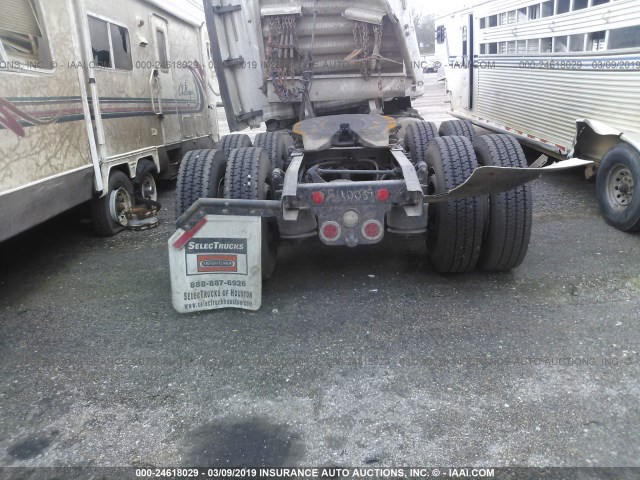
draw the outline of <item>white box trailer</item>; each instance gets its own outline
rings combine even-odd
[[[559,159],[576,157],[594,160],[595,166],[587,168],[587,176],[597,174],[597,194],[603,215],[610,224],[627,232],[640,229],[640,72],[640,0],[495,0],[482,2],[436,19],[436,54],[443,66],[453,115],[487,129],[516,136],[521,142]]]
[[[174,0],[1,0],[0,5],[0,242],[85,201],[93,201],[94,224],[101,235],[112,235],[127,225],[129,208],[137,199],[156,200],[155,179],[176,177],[182,154],[193,149],[210,148],[218,138],[213,82],[215,73],[208,57],[208,39],[201,2]]]

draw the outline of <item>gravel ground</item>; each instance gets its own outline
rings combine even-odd
[[[73,211],[0,246],[0,466],[264,466],[413,466],[417,465],[532,466],[640,466],[640,331],[638,327],[640,238],[608,227],[597,212],[593,185],[572,171],[534,182],[535,221],[529,254],[522,266],[508,274],[437,275],[427,261],[423,243],[388,236],[380,245],[355,249],[324,247],[318,241],[281,247],[275,277],[264,286],[262,308],[259,312],[221,311],[179,315],[171,307],[166,241],[173,232],[173,183],[162,185],[160,228],[142,233],[126,232],[112,239],[95,239],[81,211]]]

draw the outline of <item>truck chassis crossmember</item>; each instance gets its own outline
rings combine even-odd
[[[412,161],[403,142],[397,140],[397,124],[393,118],[370,115],[339,115],[332,118],[309,119],[296,126],[298,144],[289,154],[284,170],[275,167],[264,180],[270,192],[270,199],[226,198],[203,198],[194,203],[178,220],[177,226],[186,231],[192,229],[207,215],[259,216],[271,219],[271,225],[277,225],[278,239],[299,240],[318,236],[325,245],[350,247],[379,243],[387,232],[405,235],[429,235],[436,225],[429,226],[430,210],[439,204],[458,202],[464,210],[464,198],[488,198],[493,194],[516,189],[544,173],[584,165],[589,162],[573,160],[543,168],[505,167],[490,162],[484,166],[477,166],[474,151],[469,138],[450,137],[454,142],[441,138],[435,142],[453,155],[446,160],[445,169],[458,170],[462,165],[475,166],[467,177],[446,189],[435,187],[430,178],[436,175],[427,151],[411,152],[417,161]],[[386,139],[350,127],[353,123],[365,130],[373,122],[379,121],[390,127]],[[237,148],[234,155],[258,159],[262,149],[254,147]],[[304,146],[317,145],[322,137],[328,142],[317,150],[306,150]],[[230,179],[228,170],[226,181],[245,182],[244,178]],[[322,131],[332,124],[337,131]],[[251,181],[251,172],[246,170],[247,180]],[[482,216],[489,216],[482,205]],[[462,144],[467,150],[458,150]]]

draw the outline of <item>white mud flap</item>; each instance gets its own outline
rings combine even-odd
[[[173,307],[181,313],[228,308],[257,310],[261,307],[262,285],[261,258],[261,218],[246,216],[228,216],[208,215],[189,231],[178,229],[168,242],[171,277]]]

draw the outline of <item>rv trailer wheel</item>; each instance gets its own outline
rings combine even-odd
[[[200,198],[222,198],[224,190],[224,181],[227,162],[227,158],[221,150],[214,150],[206,149],[188,152],[182,160],[177,181],[175,202],[176,218],[180,217],[188,208]]]
[[[485,224],[483,243],[478,265],[482,269],[490,271],[508,271],[520,265],[526,256],[531,236],[532,220],[532,200],[531,187],[526,184],[509,191],[490,195],[488,199],[487,220]],[[527,164],[525,156],[521,146],[512,135],[483,135],[476,138],[473,145],[480,166],[489,166],[526,168]]]
[[[252,143],[250,137],[245,134],[230,134],[222,137],[218,148],[224,153],[227,158],[229,158],[233,150],[239,148],[251,147]]]
[[[426,152],[430,142],[435,138],[439,136],[436,125],[432,122],[419,121],[411,123],[407,128],[404,144],[409,153],[409,157],[412,163],[416,164],[421,161],[425,161],[426,157]]]
[[[466,120],[449,120],[444,122],[440,125],[439,134],[441,137],[448,136],[460,136],[467,137],[472,143],[475,137],[475,130],[473,125],[470,121]]]
[[[137,174],[135,180],[135,193],[141,198],[146,200],[157,201],[158,196],[156,180],[157,170],[154,163],[149,160],[143,160],[138,163]]]
[[[224,189],[225,198],[234,199],[257,200],[269,200],[273,198],[272,191],[270,184],[271,163],[265,150],[258,147],[238,148],[232,152],[227,165]],[[278,243],[278,233],[277,224],[274,220],[262,217],[262,275],[265,280],[272,277],[276,262]]]
[[[608,223],[621,231],[632,232],[640,231],[640,154],[628,144],[619,144],[607,152],[603,158],[597,171],[596,192],[602,214]]]
[[[281,132],[264,132],[256,135],[253,146],[262,148],[266,151],[271,161],[272,170],[278,168],[282,169],[284,164],[288,157],[288,149],[292,141],[291,137]]]
[[[484,204],[480,197],[472,197],[428,205],[428,222],[427,247],[429,256],[436,270],[441,273],[464,273],[474,268],[479,258],[483,232]],[[449,136],[434,138],[427,149],[426,161],[428,169],[428,195],[442,194],[462,184],[478,166],[472,143],[465,137]]]
[[[92,199],[92,217],[94,228],[97,234],[104,237],[114,236],[128,226],[128,222],[127,213],[133,205],[134,191],[133,183],[126,174],[117,170],[112,170],[110,174],[107,193],[102,197]]]

